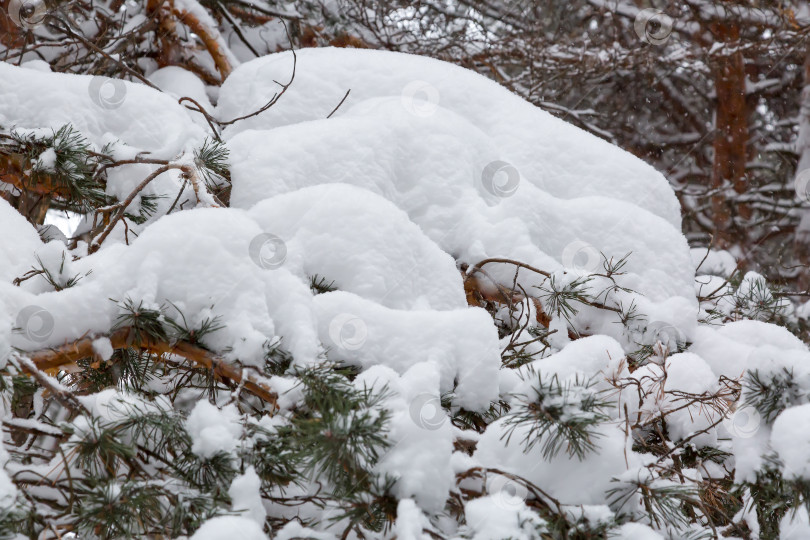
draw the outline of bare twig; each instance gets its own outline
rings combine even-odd
[[[352,89],[349,89],[341,100],[337,105],[329,114],[326,118],[331,118],[332,115],[338,110],[348,97],[351,90]]]

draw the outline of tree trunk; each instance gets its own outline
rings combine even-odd
[[[797,151],[799,155],[799,159],[796,170],[795,184],[798,200],[804,207],[801,211],[801,220],[796,230],[794,241],[795,253],[799,263],[803,265],[798,276],[798,285],[802,291],[810,288],[810,227],[810,211],[807,207],[810,197],[810,148],[810,45],[806,52],[804,67],[804,86],[801,100],[799,123],[799,131],[797,141]]]
[[[734,203],[731,199],[734,195],[744,193],[747,188],[745,176],[747,158],[748,124],[745,89],[745,64],[743,54],[738,51],[718,58],[714,74],[715,89],[717,101],[715,119],[714,155],[712,174],[712,186],[714,193],[711,201],[717,246],[724,248],[744,242],[744,238],[738,238],[740,233],[735,233],[733,219],[736,212],[743,219],[750,218],[750,209],[744,205],[737,205],[735,213]],[[739,41],[739,27],[734,22],[721,22],[713,25],[713,34],[722,42],[731,45]]]
[[[21,48],[24,42],[24,37],[22,29],[14,22],[9,14],[10,0],[0,0],[0,44],[9,49]]]

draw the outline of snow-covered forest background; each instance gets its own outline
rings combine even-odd
[[[0,538],[370,539],[400,540],[503,539],[809,539],[810,527],[810,6],[799,0],[422,0],[415,2],[351,0],[0,0]]]

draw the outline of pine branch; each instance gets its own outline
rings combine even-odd
[[[503,436],[508,444],[513,432],[519,427],[527,429],[523,438],[524,452],[528,452],[536,445],[541,445],[543,457],[548,460],[553,459],[564,447],[570,457],[576,456],[581,461],[586,454],[596,449],[595,439],[601,435],[593,428],[610,419],[606,412],[609,403],[601,399],[600,392],[592,389],[593,380],[582,381],[578,380],[561,382],[555,374],[548,380],[544,380],[541,374],[537,374],[537,385],[533,387],[534,395],[528,397],[506,416],[504,424],[507,428]]]
[[[221,380],[234,382],[242,385],[250,392],[277,409],[277,395],[263,384],[236,366],[195,344],[183,341],[172,343],[146,335],[134,327],[122,327],[107,336],[114,349],[131,348],[143,350],[162,358],[166,355],[177,355],[194,362],[200,366],[210,370]],[[25,353],[39,370],[48,370],[75,363],[81,359],[94,357],[93,342],[98,336],[90,338],[83,338],[56,348]]]

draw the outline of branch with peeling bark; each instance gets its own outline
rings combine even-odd
[[[155,340],[140,334],[130,327],[124,327],[107,336],[111,343],[113,349],[135,348],[155,355],[164,360],[166,355],[175,355],[181,357],[209,370],[220,380],[234,382],[272,406],[274,410],[278,408],[277,401],[277,394],[240,367],[193,343],[182,341],[171,343]],[[93,342],[99,336],[83,338],[55,348],[26,353],[27,361],[20,364],[23,370],[36,377],[39,372],[58,368],[75,363],[79,360],[97,356],[93,348]]]
[[[158,25],[158,30],[155,34],[155,38],[159,43],[158,49],[159,55],[157,59],[159,66],[179,65],[195,73],[208,84],[217,85],[222,84],[229,75],[233,68],[227,52],[227,46],[220,35],[218,29],[203,22],[198,15],[189,11],[175,6],[173,0],[148,0],[146,7],[146,11],[149,17],[154,19]],[[191,61],[184,59],[185,48],[178,24],[180,23],[197,36],[213,60],[216,74]]]
[[[68,187],[60,183],[54,176],[44,172],[36,171],[36,178],[33,177],[33,170],[25,168],[25,158],[20,154],[10,154],[8,155],[0,155],[0,181],[11,185],[22,191],[26,191],[40,195],[53,195],[61,197],[65,197],[69,196],[70,192]]]
[[[203,43],[206,49],[211,56],[223,83],[230,74],[233,69],[221,45],[218,31],[205,25],[194,15],[187,11],[172,8],[173,15],[199,37]]]

